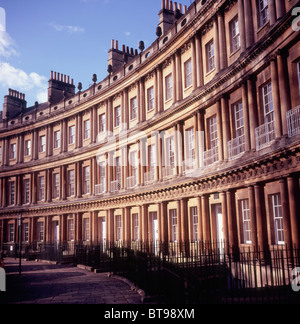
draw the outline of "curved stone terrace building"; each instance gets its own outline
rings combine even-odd
[[[77,92],[72,78],[63,74],[51,72],[47,102],[27,108],[24,94],[11,89],[5,99],[0,125],[0,244],[18,242],[20,228],[17,217],[22,216],[22,243],[36,243],[85,242],[85,244],[107,242],[203,242],[224,241],[235,247],[266,247],[286,244],[299,247],[300,121],[300,36],[296,8],[300,6],[299,0],[195,0],[189,8],[168,0],[163,0],[156,31],[157,37],[148,49],[140,42],[138,52],[113,40],[109,54],[108,76],[100,82],[93,76],[93,85],[84,91],[79,83]]]

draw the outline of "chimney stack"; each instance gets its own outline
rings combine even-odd
[[[72,78],[70,83],[70,76],[64,75],[64,74],[51,71],[51,74],[50,79],[48,83],[49,84],[48,93],[48,102],[52,105],[56,104],[63,100],[63,99],[68,98],[74,95],[75,95],[75,87],[73,83],[73,79]]]
[[[12,89],[8,89],[8,95],[4,97],[3,112],[3,118],[6,119],[11,119],[16,117],[22,113],[23,113],[27,106],[27,102],[25,100],[25,94],[24,94]]]
[[[113,69],[112,73],[116,72],[123,67],[125,62],[124,61],[124,54],[126,54],[128,59],[135,57],[137,54],[137,50],[135,50],[123,44],[120,50],[119,48],[119,44],[118,40],[112,40],[111,43],[111,48],[108,52],[109,56],[108,63],[108,65],[111,65]]]

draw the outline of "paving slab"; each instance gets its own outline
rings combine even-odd
[[[142,304],[141,297],[136,291],[132,291],[128,284],[113,277],[109,277],[107,273],[96,273],[68,265],[61,265],[30,261],[22,261],[22,273],[19,277],[18,260],[12,259],[5,259],[6,283],[6,292],[0,292],[0,304]]]

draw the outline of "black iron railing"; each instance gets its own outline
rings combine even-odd
[[[293,270],[300,266],[300,248],[284,246],[273,246],[266,250],[247,248],[231,248],[224,242],[173,242],[169,243],[155,242],[110,242],[99,244],[93,244],[85,242],[66,242],[61,244],[53,244],[39,243],[22,245],[22,257],[32,259],[42,259],[86,265],[98,271],[109,272],[126,277],[148,294],[157,297],[157,301],[163,303],[227,303],[300,302],[300,293],[294,292],[292,285],[293,279]],[[3,244],[2,253],[7,256],[18,257],[18,244]]]

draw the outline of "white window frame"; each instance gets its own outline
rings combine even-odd
[[[170,209],[169,212],[170,217],[171,231],[171,238],[172,242],[176,243],[178,240],[178,222],[177,209]]]
[[[24,237],[23,235],[24,239],[24,242],[29,242],[29,223],[24,223],[23,232],[24,230]]]
[[[71,126],[69,128],[69,140],[68,144],[70,145],[75,144],[75,139],[76,129],[75,125]]]
[[[194,242],[198,242],[199,240],[199,223],[198,208],[196,207],[191,207],[190,210],[190,215],[192,223],[193,229],[193,234],[192,232]]]
[[[39,153],[45,153],[46,151],[46,137],[45,135],[41,135],[39,138]]]
[[[69,219],[68,222],[68,237],[69,241],[72,241],[70,242],[74,241],[75,235],[74,236],[75,232],[74,219]]]
[[[274,226],[275,244],[279,245],[283,245],[285,244],[284,237],[284,230],[283,217],[281,201],[281,197],[279,193],[271,195],[271,199],[273,216]]]
[[[171,100],[173,96],[173,77],[171,72],[170,74],[166,76],[165,81],[165,94],[166,98],[165,101]]]
[[[38,186],[39,192],[38,190],[39,195],[39,197],[38,195],[39,201],[45,201],[45,178],[44,176],[40,176],[39,178],[38,176]]]
[[[244,135],[244,120],[243,105],[242,101],[239,102],[233,105],[234,117],[235,127],[236,137],[240,137],[240,136]]]
[[[133,241],[137,242],[138,240],[139,242],[139,215],[138,213],[134,213],[133,215],[132,213],[133,229]]]
[[[137,97],[134,97],[130,99],[130,120],[133,120],[137,119],[138,115],[138,114]]]
[[[249,199],[244,199],[240,201],[241,211],[242,220],[243,228],[243,243],[248,244],[252,244],[251,233],[251,221],[250,214]]]
[[[91,131],[91,123],[89,119],[87,120],[85,120],[84,123],[84,140],[90,139]]]
[[[8,227],[8,241],[10,242],[14,242],[15,232],[15,228],[14,224],[9,224]]]
[[[258,4],[259,22],[260,26],[258,27],[261,27],[269,21],[269,11],[268,0],[258,0]]]
[[[24,179],[24,203],[25,205],[30,203],[30,179]]]
[[[68,173],[68,196],[70,197],[74,197],[75,195],[75,171],[73,170],[69,170]]]
[[[89,194],[90,192],[90,168],[91,167],[87,166],[83,168],[83,182],[84,186],[83,190],[83,194]]]
[[[105,114],[101,114],[99,117],[99,131],[101,134],[106,132],[106,114],[104,113]]]
[[[175,145],[174,136],[171,136],[166,139],[167,151],[167,159],[166,163],[168,167],[169,165],[171,169],[174,169],[175,165]]]
[[[190,58],[184,63],[185,81],[185,89],[189,88],[193,83],[193,76],[192,63],[192,59]]]
[[[84,235],[84,241],[89,241],[90,239],[90,220],[89,218],[85,218],[83,219]]]
[[[54,134],[54,149],[57,149],[61,147],[61,131],[59,130],[60,131],[55,131]]]
[[[153,110],[155,106],[155,101],[154,90],[154,86],[153,86],[147,89],[147,98],[148,104],[147,111],[149,112]]]
[[[10,159],[12,160],[16,159],[16,143],[12,143],[14,144],[10,144]]]
[[[214,148],[218,146],[218,136],[217,119],[217,115],[213,115],[215,116],[211,116],[208,120],[208,133],[210,141],[210,149]]]
[[[263,107],[265,122],[266,123],[274,121],[274,108],[273,104],[272,85],[270,81],[269,83],[268,83],[262,87],[262,93]]]
[[[42,242],[44,241],[44,222],[38,222],[37,225],[37,232],[39,240],[37,241]]]
[[[15,196],[16,192],[15,194],[15,181],[10,181],[8,185],[9,185],[9,203],[8,201],[9,206],[14,206],[15,204],[16,197]]]
[[[116,218],[116,241],[119,242],[122,240],[122,219],[121,215],[117,215]]]
[[[25,143],[25,156],[31,156],[31,140],[26,140]]]
[[[100,162],[99,169],[99,173],[100,183],[103,187],[104,191],[106,187],[106,162]]]
[[[240,38],[239,23],[238,16],[237,16],[231,20],[230,25],[231,43],[231,53],[235,52],[236,51],[240,48]]]
[[[187,130],[186,131],[186,151],[187,159],[191,165],[190,165],[191,167],[194,166],[195,161],[196,157],[195,152],[195,132],[193,127]]]
[[[214,44],[214,40],[212,40],[208,42],[205,47],[206,47],[206,65],[207,73],[209,73],[215,69],[215,61]]]
[[[115,118],[114,121],[114,125],[115,127],[119,127],[121,123],[121,106],[118,106],[114,108],[114,114]]]
[[[58,199],[59,198],[60,190],[60,175],[59,173],[55,173],[54,175],[53,173],[53,197],[54,199]]]

